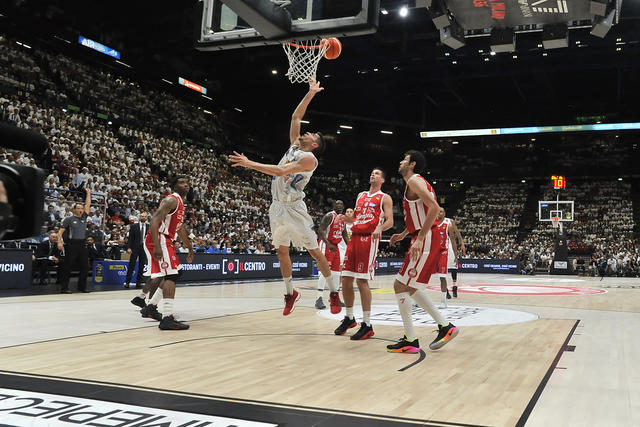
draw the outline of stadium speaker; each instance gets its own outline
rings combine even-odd
[[[452,21],[447,8],[443,1],[444,0],[434,0],[431,5],[428,9],[432,20],[437,29],[442,30],[451,25]]]
[[[569,43],[568,34],[568,28],[566,24],[562,23],[558,24],[548,24],[543,26],[543,30],[542,37],[543,45],[545,49],[551,49],[564,48],[568,47]]]
[[[607,8],[608,0],[590,0],[590,8],[589,13],[593,15],[601,16],[605,16],[607,11]]]
[[[595,18],[592,29],[590,34],[601,38],[604,38],[609,31],[613,25],[616,11],[615,9],[611,9],[605,16],[599,16]]]
[[[443,44],[448,46],[453,49],[458,49],[465,45],[465,37],[463,28],[454,20],[449,26],[443,29],[440,29],[440,39]]]
[[[490,46],[492,51],[497,53],[506,52],[511,52],[515,51],[515,31],[511,28],[500,29],[498,28],[493,28],[491,31]]]

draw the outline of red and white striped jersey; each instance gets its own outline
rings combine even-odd
[[[426,219],[428,208],[419,198],[415,200],[408,200],[406,197],[406,187],[403,201],[404,219],[408,233],[412,234],[420,230],[424,226],[424,222]],[[426,183],[427,190],[433,194],[434,199],[436,196],[435,192],[430,184],[423,177],[418,174],[413,174]],[[438,222],[436,221],[430,226],[432,227]]]
[[[174,211],[166,216],[164,220],[161,223],[159,229],[160,234],[163,234],[167,236],[171,239],[175,239],[177,231],[181,228],[185,218],[184,211],[184,204],[179,194],[174,193],[167,196],[177,199],[178,205]]]
[[[354,222],[352,228],[352,234],[372,234],[383,219],[383,208],[382,206],[385,193],[378,191],[372,194],[366,191],[359,194],[354,212]]]
[[[451,243],[450,242],[449,233],[448,235],[449,228],[451,224],[451,220],[448,218],[444,218],[442,222],[436,225],[437,235],[439,239],[441,252],[447,252]]]
[[[327,240],[334,245],[338,245],[344,239],[342,234],[344,229],[345,229],[345,225],[344,221],[340,220],[337,213],[333,210],[331,213],[333,217],[332,221],[328,229],[327,234]]]

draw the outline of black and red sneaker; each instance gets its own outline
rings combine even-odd
[[[364,340],[374,336],[374,332],[371,325],[368,325],[364,322],[362,322],[360,328],[355,334],[350,337],[351,340]]]
[[[144,298],[142,298],[138,296],[135,296],[131,301],[131,303],[141,308],[144,308],[146,305]]]
[[[350,318],[346,315],[343,320],[339,326],[334,330],[334,334],[338,335],[342,335],[345,334],[348,329],[352,328],[357,326],[357,321],[356,323],[355,318]]]
[[[162,315],[158,312],[157,307],[156,305],[148,304],[140,310],[140,312],[143,318],[151,318],[157,321],[161,321],[162,319]]]
[[[458,296],[458,292],[457,294],[458,288],[457,286],[453,286],[453,291],[452,291],[454,299],[455,298],[459,297]]]
[[[162,330],[184,330],[189,329],[190,326],[184,323],[179,322],[174,319],[173,315],[163,317],[158,326]]]

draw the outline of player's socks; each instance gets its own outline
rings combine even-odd
[[[172,298],[164,298],[159,302],[158,307],[158,311],[165,317],[172,315],[173,315],[173,305],[174,299]]]
[[[351,319],[354,319],[353,311],[353,307],[345,307],[346,311],[346,316]]]
[[[325,288],[326,281],[325,277],[321,274],[320,273],[318,280],[318,286],[317,291],[318,289],[318,293],[317,297],[320,298],[323,296],[323,292]]]
[[[160,301],[161,301],[163,297],[163,293],[162,288],[158,287],[151,298],[149,300],[148,304],[157,306]]]
[[[334,292],[332,291],[338,292],[340,287],[340,281],[341,277],[339,273],[332,272],[331,278],[331,282],[329,282],[329,286],[332,292]]]
[[[448,292],[441,292],[442,298],[442,299],[441,303],[446,305],[447,296]]]
[[[403,323],[406,337],[408,341],[412,341],[416,339],[412,318],[412,304],[409,292],[404,292],[396,294],[399,309]]]
[[[428,312],[431,316],[439,325],[446,326],[448,323],[444,318],[440,312],[436,309],[428,295],[425,290],[419,290],[414,293],[412,297],[418,304],[421,308]],[[412,340],[413,337],[407,335],[408,339]]]
[[[363,324],[364,322],[367,326],[371,326],[370,315],[371,317],[371,311],[363,311]]]
[[[283,278],[285,284],[286,290],[286,294],[289,295],[293,294],[294,289],[292,281],[292,277],[287,277],[289,278]]]

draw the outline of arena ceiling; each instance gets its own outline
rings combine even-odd
[[[603,40],[589,35],[589,29],[571,30],[569,48],[550,50],[542,49],[539,32],[518,36],[517,52],[491,55],[487,37],[469,38],[465,47],[455,51],[440,44],[439,35],[425,9],[411,8],[407,17],[401,18],[397,12],[406,2],[402,0],[381,0],[381,6],[391,13],[381,16],[377,34],[343,39],[343,55],[336,61],[322,61],[318,76],[326,90],[311,104],[309,117],[323,131],[337,130],[339,124],[353,125],[356,138],[380,138],[379,129],[394,129],[394,138],[381,139],[381,144],[395,144],[399,138],[416,138],[419,130],[450,129],[521,125],[574,123],[577,116],[606,116],[606,121],[638,121],[639,109],[636,100],[640,83],[640,9],[634,1],[626,0],[620,21]],[[214,108],[224,109],[248,130],[269,138],[286,136],[290,113],[306,89],[301,85],[292,86],[285,77],[287,63],[281,47],[275,46],[216,52],[198,52],[193,47],[195,1],[109,1],[51,0],[45,4],[36,0],[4,0],[0,9],[4,31],[48,40],[54,45],[114,66],[113,62],[77,45],[67,46],[53,35],[74,41],[79,33],[120,50],[124,61],[134,69],[120,68],[122,73],[135,73],[162,86],[161,78],[175,80],[181,76],[208,87],[212,102]]]

